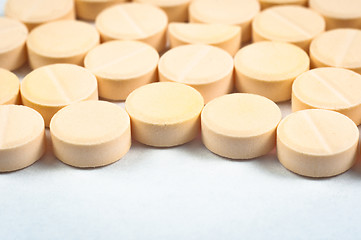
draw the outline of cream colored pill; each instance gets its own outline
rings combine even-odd
[[[284,5],[299,5],[306,6],[308,2],[308,0],[259,0],[260,4],[261,4],[261,8],[264,9],[275,6]]]
[[[20,90],[23,104],[37,110],[43,117],[45,121],[45,125],[49,126],[50,121],[54,114],[62,108],[72,103],[87,100],[98,100],[97,82],[96,77],[88,70],[82,67],[70,64],[54,64],[39,68],[26,75],[21,84]]]
[[[192,0],[134,0],[135,2],[146,3],[152,4],[159,7],[164,10],[168,17],[170,23],[171,22],[187,22],[188,20],[188,9],[189,5]]]
[[[291,98],[292,84],[296,77],[309,69],[310,61],[307,53],[300,48],[292,44],[279,42],[265,41],[251,44],[243,48],[236,54],[235,59],[236,87],[239,92],[242,92],[258,94],[267,97],[273,101],[278,102],[289,100]]]
[[[183,84],[166,82],[147,84],[139,88],[132,92],[128,97],[125,103],[126,109],[131,118],[132,132],[134,139],[146,145],[158,147],[170,147],[180,145],[190,141],[198,135],[200,130],[200,116],[204,103],[203,99],[200,93],[193,88]]]
[[[354,71],[361,74],[361,30],[353,29],[336,29],[325,32],[313,40],[311,44],[310,49],[311,67],[315,68],[322,67],[337,67],[346,68]]]
[[[227,95],[214,99],[205,106],[201,116],[202,126],[202,140],[205,146],[211,151],[216,154],[227,158],[236,159],[249,159],[258,157],[266,154],[275,147],[276,133],[276,128],[281,119],[281,112],[279,108],[275,103],[268,99],[259,95],[240,93],[236,93]]]
[[[95,28],[89,24],[81,21],[65,20],[48,23],[38,27],[31,32],[27,40],[28,53],[30,66],[34,69],[45,65],[57,63],[69,63],[79,65],[83,65],[85,55],[93,48],[99,44],[100,39],[99,34]]]
[[[349,118],[342,114],[333,111],[316,109],[295,112],[283,119],[279,125],[277,131],[277,153],[279,160],[284,167],[291,171],[304,176],[313,177],[328,177],[340,174],[348,170],[356,161],[359,138],[359,132],[357,126]]]
[[[132,91],[141,86],[158,80],[157,69],[159,55],[157,51],[147,44],[136,41],[111,41],[100,45],[89,52],[85,59],[84,66],[97,76],[99,95],[100,97],[112,100],[125,100]]]
[[[113,5],[126,2],[128,0],[75,0],[76,14],[78,18],[86,20],[95,20],[96,16],[102,11],[107,8],[113,6]]]
[[[44,154],[45,148],[45,133],[44,122],[40,114],[34,110],[25,106],[15,105],[0,105],[0,172],[6,172],[18,170],[26,167],[32,164],[39,159]]]
[[[325,21],[321,15],[304,7],[298,6],[277,6],[265,10],[256,16],[252,24],[253,34],[253,41],[256,42],[266,40],[279,41],[293,43],[308,52],[309,45],[314,38],[325,30]]]
[[[318,108],[332,110],[339,112],[346,115],[358,125],[361,124],[361,75],[349,70],[341,68],[317,68],[300,75],[294,82],[292,90],[292,110],[296,111],[313,108]]]
[[[242,31],[242,42],[247,42],[251,40],[251,23],[256,14],[260,11],[260,3],[256,0],[225,0],[221,1],[217,0],[193,0],[190,5],[189,10],[190,18],[190,22],[199,23],[213,23],[232,24],[240,26]]]
[[[310,0],[309,4],[311,9],[313,9],[323,15],[326,21],[326,29],[345,28],[361,28],[361,0],[326,0],[328,1],[322,0]]]
[[[125,110],[115,104],[103,101],[85,101],[72,104],[62,109],[55,114],[50,124],[50,129],[54,152],[55,156],[60,160],[65,163],[72,166],[84,168],[97,167],[107,165],[117,161],[121,158],[128,152],[131,145],[131,139],[130,120],[128,115]]]
[[[74,3],[73,0],[11,0],[7,0],[4,10],[6,16],[17,19],[25,24],[28,28],[30,30],[41,24],[46,23],[52,21],[68,19],[75,19]]]
[[[186,84],[198,90],[202,95],[206,103],[219,96],[229,93],[233,87],[233,59],[227,52],[219,48],[207,45],[185,45],[174,48],[166,52],[159,61],[158,70],[159,68],[159,78],[161,82],[176,82]]]
[[[0,68],[4,68],[9,70],[13,70],[18,68],[23,65],[26,61],[27,57],[26,52],[26,47],[25,45],[28,34],[28,31],[25,25],[18,21],[10,18],[0,17]]]
[[[132,3],[126,3],[124,4],[119,4],[109,8],[100,13],[96,19],[96,27],[101,35],[102,41],[117,40],[137,40],[142,41],[154,47],[159,52],[164,51],[166,44],[166,32],[168,21],[167,15],[159,8],[150,4]]]
[[[18,77],[10,71],[3,69],[0,68],[0,105],[7,104],[18,104],[20,99],[19,89],[20,85],[20,83]]]
[[[240,49],[241,45],[241,28],[237,26],[224,24],[210,24],[188,23],[169,23],[168,30],[170,42],[170,47],[173,48],[181,45],[190,44],[206,44],[214,46],[221,48],[226,51],[233,56]]]

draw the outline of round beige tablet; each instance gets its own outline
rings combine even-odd
[[[279,41],[293,43],[308,52],[309,46],[311,42],[314,38],[325,30],[325,21],[321,15],[304,7],[288,5],[289,6],[279,6],[270,8],[263,11],[255,17],[252,24],[253,30],[253,41],[257,42],[265,40]]]
[[[326,25],[327,29],[344,28],[361,28],[361,0],[310,0],[309,4],[311,8],[323,15],[326,21]]]
[[[9,17],[17,19],[24,23],[28,28],[30,30],[39,25],[48,22],[57,20],[70,19],[74,19],[75,17],[74,4],[73,0],[11,0],[7,0],[5,7],[5,15]]]
[[[133,0],[136,2],[147,3],[155,5],[159,7],[164,10],[168,17],[170,23],[171,22],[187,22],[188,20],[188,9],[189,5],[192,0]]]
[[[39,68],[26,75],[21,84],[20,90],[23,104],[37,110],[43,117],[45,121],[45,125],[49,126],[50,121],[54,114],[63,107],[76,102],[87,100],[98,100],[97,83],[96,77],[88,70],[82,67],[70,64],[54,64]]]
[[[170,40],[170,47],[173,48],[181,45],[190,44],[206,44],[215,46],[221,48],[226,51],[233,56],[234,56],[241,46],[241,28],[237,26],[224,24],[210,24],[188,23],[170,23],[168,27],[168,31]]]
[[[158,52],[153,48],[147,44],[136,41],[110,41],[99,46],[90,51],[86,57],[84,63],[86,68],[96,75],[98,82],[100,97],[112,100],[125,100],[132,91],[141,86],[158,80],[157,68],[159,57]]]
[[[296,77],[309,69],[310,61],[307,53],[300,48],[292,44],[279,42],[264,41],[264,42],[253,43],[243,48],[236,54],[235,59],[236,87],[239,92],[244,92],[258,94],[267,97],[273,101],[278,102],[289,100],[291,98],[292,84]]]
[[[349,118],[342,114],[333,111],[317,109],[299,111],[291,114],[281,121],[277,130],[277,153],[279,160],[287,169],[300,175],[311,177],[328,177],[340,174],[348,170],[356,161],[359,138],[359,132],[357,126]]]
[[[29,35],[27,42],[29,61],[30,66],[34,69],[45,65],[57,63],[68,63],[80,65],[83,65],[84,58],[87,52],[99,44],[100,39],[99,34],[95,28],[89,24],[81,21],[65,20],[48,23],[38,27],[32,31]]]
[[[160,59],[158,67],[159,71],[159,77],[160,81],[166,81],[182,83],[189,85],[199,91],[202,95],[206,103],[219,96],[229,93],[233,87],[233,60],[230,54],[219,48],[207,45],[202,45],[185,45],[174,48],[166,52]]]
[[[0,105],[0,172],[6,172],[18,170],[26,167],[32,164],[36,161],[41,158],[45,151],[45,133],[44,122],[40,114],[34,110],[25,106],[15,105]]]
[[[318,68],[309,71],[299,76],[294,82],[292,90],[292,110],[296,111],[313,108],[316,108],[332,110],[339,112],[347,116],[354,121],[357,125],[361,124],[361,75],[349,70],[341,68]]]
[[[7,70],[3,69],[0,68],[0,105],[5,104],[17,104],[20,102],[19,93],[20,82],[17,76],[11,72]]]
[[[311,44],[310,49],[311,67],[315,68],[320,67],[337,67],[346,68],[352,70],[361,74],[361,30],[351,29],[336,29],[325,32],[313,40]]]
[[[193,88],[183,84],[166,82],[160,82],[146,85],[139,88],[132,92],[128,97],[125,103],[125,107],[131,118],[132,132],[134,139],[146,145],[158,147],[170,147],[180,145],[190,141],[198,135],[200,130],[200,114],[203,108],[204,102],[200,93]]]
[[[76,13],[77,17],[86,20],[95,20],[96,17],[100,12],[109,7],[116,4],[125,2],[128,0],[75,0]]]
[[[260,4],[261,4],[261,8],[263,9],[275,6],[282,5],[299,5],[306,6],[308,2],[308,0],[259,0]]]
[[[50,129],[54,152],[55,156],[63,162],[69,165],[82,168],[97,167],[107,165],[117,161],[125,155],[129,151],[131,144],[131,139],[130,120],[128,115],[125,110],[115,104],[103,101],[85,101],[72,104],[62,109],[53,116],[50,125]]]
[[[96,19],[96,27],[101,35],[102,41],[117,40],[137,40],[142,41],[154,47],[159,52],[164,51],[166,44],[166,32],[168,21],[167,15],[159,8],[150,4],[132,3],[126,3],[124,4],[119,4],[109,8],[100,13]]]
[[[215,0],[193,0],[190,5],[189,10],[190,18],[190,22],[199,23],[213,23],[232,24],[240,26],[242,30],[242,42],[247,42],[251,40],[251,22],[255,16],[260,10],[260,3],[256,0],[221,0],[223,1]]]
[[[279,108],[275,103],[268,99],[259,95],[240,93],[236,93],[227,95],[214,99],[205,106],[201,116],[202,134],[202,141],[207,148],[214,153],[227,158],[236,159],[249,159],[265,155],[275,147],[276,135],[276,128],[281,119],[281,112]]]
[[[27,59],[26,52],[26,47],[25,45],[28,34],[28,31],[25,25],[18,21],[10,18],[0,17],[0,68],[4,68],[9,70],[13,70],[18,68],[24,64]]]

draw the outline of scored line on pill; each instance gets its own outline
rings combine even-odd
[[[71,101],[70,97],[67,94],[64,90],[61,84],[56,76],[50,68],[45,68],[45,72],[48,76],[50,80],[51,80],[55,87],[56,88],[63,99],[64,101],[65,99],[66,103],[70,103]]]
[[[328,89],[340,100],[348,105],[352,105],[352,104],[345,96],[332,86],[331,87],[330,83],[329,83],[316,73],[312,71],[309,71],[310,75],[314,77],[316,79]]]
[[[140,24],[137,24],[131,16],[126,12],[122,6],[119,6],[116,8],[118,12],[132,27],[139,36],[144,37],[147,35],[139,25]]]
[[[338,45],[342,47],[341,48],[338,54],[333,55],[336,56],[335,59],[335,66],[340,67],[342,67],[347,54],[351,48],[353,41],[356,39],[357,31],[351,31],[346,33],[344,42],[343,43]]]
[[[177,78],[177,79],[179,82],[183,82],[184,80],[191,71],[199,64],[201,60],[205,58],[208,53],[210,52],[211,48],[207,47],[201,47],[203,48],[199,50],[184,68],[180,73]]]
[[[10,111],[10,107],[6,105],[5,105],[0,108],[0,148],[3,147],[5,140],[6,135],[6,131],[8,128],[7,124],[8,122]]]
[[[332,151],[327,141],[320,131],[318,127],[316,125],[312,119],[309,115],[307,111],[303,111],[301,112],[304,118],[311,128],[311,129],[316,136],[318,140],[322,146],[324,150],[325,150],[329,153],[332,153]]]

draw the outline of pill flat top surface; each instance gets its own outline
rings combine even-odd
[[[249,45],[241,49],[235,56],[235,65],[236,69],[246,76],[266,81],[279,81],[294,78],[309,69],[309,58],[305,51],[298,47],[288,43],[264,41],[265,42],[260,42]]]
[[[311,8],[321,13],[322,15],[333,18],[348,19],[357,18],[361,18],[361,1],[359,0],[326,0],[328,1],[320,0],[310,0],[309,4]]]
[[[8,102],[13,100],[12,99],[16,98],[19,92],[20,84],[18,77],[10,71],[0,68],[0,104],[9,103],[16,103],[14,102]]]
[[[8,18],[2,17],[0,17],[0,54],[4,52],[9,51],[20,46],[25,43],[28,33],[26,26],[16,20]]]
[[[272,130],[276,127],[281,118],[281,111],[275,103],[264,97],[252,94],[241,94],[231,94],[220,97],[213,100],[206,105],[202,113],[202,122],[215,131],[221,134],[237,137],[250,137],[259,135]]]
[[[81,21],[65,20],[53,22],[44,24],[34,29],[29,35],[27,42],[27,44],[30,49],[38,54],[43,56],[56,58],[73,56],[87,52],[99,43],[99,35],[95,28],[89,24]]]
[[[109,79],[115,79],[119,80],[124,79],[129,79],[141,76],[155,69],[158,63],[159,55],[155,49],[145,43],[134,41],[110,41],[99,46],[92,50],[87,56],[84,61],[85,67],[92,71],[95,75]]]
[[[188,3],[192,1],[190,0],[135,0],[138,2],[154,4],[158,6],[165,7],[178,5]]]
[[[298,152],[313,155],[330,155],[342,152],[348,149],[358,141],[359,136],[359,132],[355,124],[347,117],[342,114],[332,111],[317,109],[298,111],[286,117],[280,124],[277,132],[279,140],[288,147]]]
[[[190,119],[200,114],[204,104],[201,94],[191,87],[178,83],[160,82],[162,83],[155,83],[146,85],[135,90],[129,95],[126,101],[126,109],[130,116],[135,118],[143,122],[155,124],[176,124]]]

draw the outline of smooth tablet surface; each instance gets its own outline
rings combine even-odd
[[[210,102],[205,106],[201,116],[202,124],[202,139],[205,146],[211,151],[221,156],[234,159],[249,159],[261,156],[266,154],[274,148],[276,137],[276,128],[281,119],[281,112],[279,108],[275,103],[268,99],[259,95],[239,93],[227,95],[217,98]]]
[[[266,97],[276,102],[285,101],[291,99],[292,85],[295,78],[309,69],[310,61],[307,53],[300,48],[292,44],[279,42],[265,41],[251,44],[243,48],[237,53],[235,57],[236,87],[239,92],[255,93]]]
[[[292,43],[300,47],[306,51],[308,51],[309,45],[314,38],[325,30],[325,21],[322,16],[315,12],[304,7],[298,6],[277,6],[265,10],[256,16],[252,24],[253,34],[253,41],[256,42],[266,40],[287,42]]]
[[[45,24],[34,29],[29,35],[27,42],[29,61],[30,66],[34,69],[45,65],[57,63],[69,63],[78,65],[82,65],[86,53],[99,44],[100,39],[99,34],[94,27],[87,23],[79,21],[67,20],[62,21],[58,21]]]
[[[251,22],[255,16],[260,10],[260,3],[256,0],[225,0],[221,1],[217,0],[193,0],[189,8],[190,22],[199,23],[213,23],[232,24],[240,26],[242,30],[242,42],[247,42],[251,40]]]
[[[103,101],[85,101],[72,104],[62,109],[55,114],[50,124],[50,129],[55,156],[64,163],[77,167],[96,167],[110,164],[118,160],[127,153],[131,145],[131,139],[130,120],[128,115],[125,110],[115,104]]]
[[[293,84],[292,93],[292,110],[295,111],[312,108],[318,108],[332,110],[339,112],[346,115],[358,125],[361,123],[361,75],[350,70],[339,68],[318,68],[307,72],[298,77]]]
[[[336,29],[325,32],[313,40],[311,44],[310,49],[311,67],[337,67],[346,68],[357,72],[361,74],[361,30],[351,29]]]
[[[20,99],[19,98],[19,91],[20,83],[18,77],[10,71],[3,69],[0,68],[0,105],[5,104],[18,104]]]
[[[109,7],[116,4],[125,2],[128,0],[75,0],[76,13],[77,17],[86,20],[95,20],[95,19],[100,12]]]
[[[0,68],[4,68],[9,70],[13,70],[18,68],[24,64],[27,58],[26,53],[26,49],[25,45],[28,34],[28,31],[25,25],[18,21],[17,20],[3,17],[0,17]]]
[[[63,107],[73,103],[85,100],[98,100],[97,83],[96,77],[88,70],[75,65],[67,64],[55,64],[39,68],[26,75],[21,84],[21,95],[23,104],[33,108],[39,112],[43,117],[45,121],[45,125],[48,126],[53,115]]]
[[[166,30],[168,22],[167,15],[159,8],[150,4],[130,3],[120,4],[109,8],[100,13],[96,19],[96,27],[101,35],[102,41],[117,40],[137,40],[142,41],[154,47],[160,52],[164,50],[166,43]]]
[[[308,2],[308,0],[259,0],[260,4],[261,4],[261,8],[264,9],[270,7],[281,5],[301,5],[306,6]]]
[[[359,132],[354,122],[344,115],[333,111],[317,109],[299,111],[291,114],[281,121],[277,130],[277,151],[278,157],[283,166],[291,171],[304,176],[313,177],[328,177],[340,174],[348,170],[354,163],[356,159],[359,137]]]
[[[210,24],[188,23],[170,23],[168,27],[169,36],[170,40],[170,47],[173,48],[181,45],[190,44],[206,44],[215,46],[221,48],[226,51],[233,56],[240,49],[241,45],[241,31],[240,27],[232,25],[222,24]]]
[[[75,17],[74,4],[73,0],[11,0],[7,0],[5,7],[5,15],[9,17],[17,19],[24,23],[28,28],[30,30],[39,25],[48,22],[57,20],[70,19],[74,19]]]
[[[184,22],[188,21],[188,9],[189,5],[192,0],[134,0],[135,2],[146,3],[152,4],[159,7],[165,11],[168,17],[170,23],[171,22]]]
[[[200,114],[203,108],[204,102],[200,93],[193,88],[183,84],[166,82],[147,84],[139,88],[132,92],[128,97],[125,103],[126,109],[131,118],[132,132],[134,139],[144,144],[157,147],[168,147],[180,145],[190,141],[196,137],[200,130]]]
[[[107,99],[116,100],[125,100],[130,93],[137,88],[148,83],[157,81],[157,67],[159,56],[158,52],[153,48],[147,44],[136,41],[110,41],[99,46],[90,51],[86,57],[84,63],[85,67],[91,71],[97,77],[99,89],[99,96]]]
[[[323,15],[326,21],[326,25],[327,29],[344,28],[361,28],[361,0],[326,0],[328,1],[322,0],[309,0],[310,9],[311,8]]]
[[[45,133],[44,122],[40,114],[34,110],[25,106],[15,105],[0,105],[0,172],[6,172],[18,170],[26,167],[32,164],[39,159],[44,154],[45,148]]]
[[[184,45],[172,49],[165,53],[161,58],[158,65],[160,81],[166,81],[182,83],[189,85],[199,91],[203,96],[205,103],[219,96],[229,93],[233,87],[233,58],[226,52],[219,48],[207,45]]]

